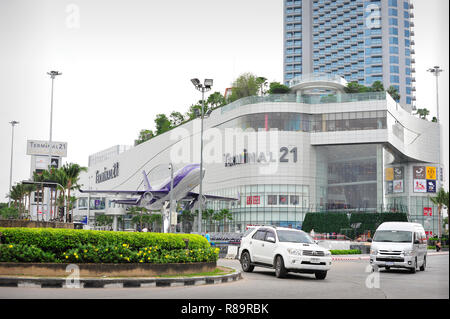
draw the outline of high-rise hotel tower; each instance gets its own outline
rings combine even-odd
[[[284,0],[284,81],[286,85],[295,77],[313,73],[329,73],[342,76],[349,82],[355,81],[368,87],[375,81],[381,81],[386,89],[391,85],[396,87],[401,97],[400,103],[407,111],[414,110],[415,92],[413,35],[413,6],[409,0]]]

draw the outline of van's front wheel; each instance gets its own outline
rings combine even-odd
[[[412,273],[416,273],[417,263],[417,257],[414,261],[413,268],[410,269],[411,274]]]
[[[422,266],[420,267],[420,271],[424,271],[426,267],[426,256],[424,256],[424,258]]]

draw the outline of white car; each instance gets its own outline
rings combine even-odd
[[[255,266],[270,268],[275,268],[275,273],[278,278],[284,277],[289,272],[305,273],[314,274],[317,279],[325,279],[328,270],[331,268],[332,260],[330,251],[317,245],[317,243],[306,233],[300,230],[270,226],[261,226],[247,232],[241,240],[239,252],[239,258],[244,272],[252,272]]]

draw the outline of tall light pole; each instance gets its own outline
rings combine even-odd
[[[436,78],[436,96],[437,114],[437,121],[439,124],[439,102],[438,85],[438,78],[440,74],[443,70],[438,66],[434,66],[434,67],[427,70],[429,72],[433,74]]]
[[[11,154],[10,171],[9,190],[10,194],[9,195],[8,207],[10,207],[11,202],[11,198],[12,184],[12,176],[13,158],[13,154],[14,136],[14,126],[18,124],[19,124],[19,122],[14,120],[10,122],[9,122],[12,126],[12,131],[11,150]]]
[[[203,126],[204,110],[205,104],[204,93],[210,90],[213,84],[213,79],[205,79],[203,84],[196,78],[190,80],[196,89],[202,92],[202,97],[201,120],[201,144],[200,149],[201,147],[200,158],[200,173],[199,196],[199,200],[198,198],[199,205],[198,228],[198,232],[201,233],[202,220],[203,198],[202,190],[203,168]]]
[[[172,231],[172,220],[173,202],[173,164],[171,163],[169,163],[169,169],[171,172],[170,192],[169,195],[170,195],[169,214],[169,233],[173,232]]]
[[[52,146],[51,148],[52,142],[52,128],[53,108],[53,97],[54,81],[55,77],[62,74],[61,72],[57,71],[51,71],[46,73],[51,76],[51,104],[50,121],[50,125],[49,144],[49,170],[51,169],[52,153]],[[50,206],[50,203],[48,201],[48,203],[47,207],[49,214],[51,210]],[[49,198],[49,196],[48,195],[47,198],[47,202]],[[52,191],[50,188],[50,192]]]
[[[431,73],[435,76],[436,80],[436,100],[437,114],[436,118],[439,125],[439,153],[437,178],[438,182],[440,181],[441,173],[441,169],[440,165],[441,161],[441,143],[443,136],[441,133],[441,128],[439,114],[439,103],[438,82],[438,78],[440,74],[443,70],[438,66],[434,66],[434,67],[427,70],[427,71]],[[438,237],[441,238],[441,217],[439,212],[438,215]]]

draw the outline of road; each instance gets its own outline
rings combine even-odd
[[[444,255],[429,256],[426,271],[412,274],[404,270],[381,270],[378,274],[369,272],[368,260],[350,261],[335,261],[325,280],[316,280],[314,275],[304,274],[288,274],[287,278],[281,279],[276,278],[273,270],[258,267],[251,273],[243,273],[243,279],[235,282],[214,285],[183,287],[151,288],[88,288],[76,289],[54,288],[0,288],[0,299],[42,299],[110,299],[232,299],[236,300],[243,299],[418,299],[449,299],[449,254]],[[241,269],[238,260],[230,260],[220,259],[217,264]]]

